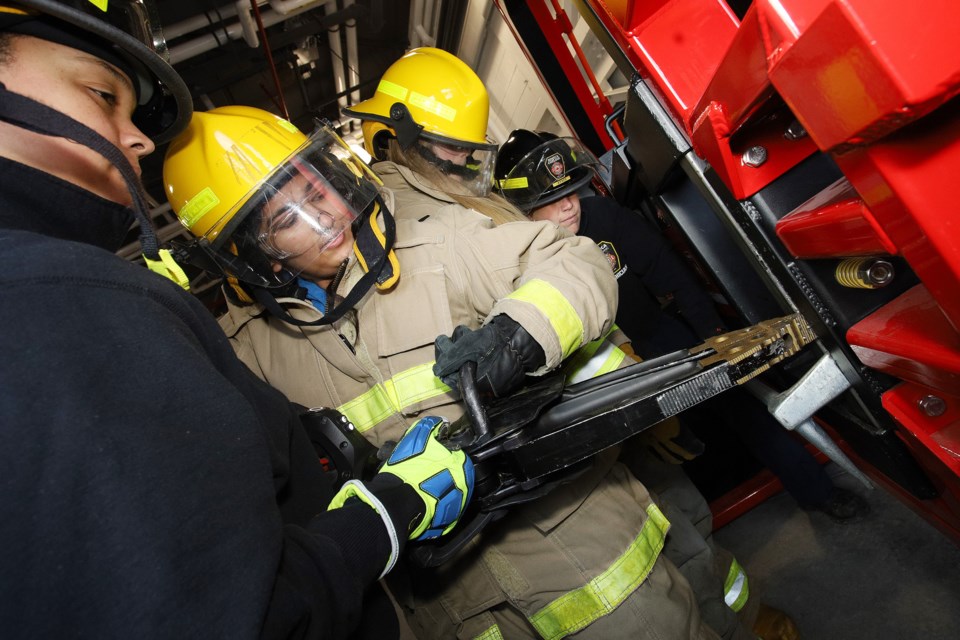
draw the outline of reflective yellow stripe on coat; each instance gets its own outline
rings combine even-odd
[[[731,563],[724,585],[724,596],[725,602],[734,612],[739,612],[746,603],[749,597],[749,588],[747,575],[741,565],[734,559]]]
[[[644,581],[652,569],[662,549],[669,522],[656,505],[652,504],[647,507],[648,517],[639,534],[624,553],[602,573],[585,585],[558,598],[530,617],[530,621],[545,640],[556,640],[581,630],[594,621],[611,612],[628,598]]]
[[[576,352],[564,366],[567,385],[578,383],[610,372],[618,369],[626,357],[625,353],[611,342],[605,336],[584,345]],[[614,326],[607,335],[617,328]]]
[[[474,640],[505,640],[497,625],[494,624],[479,635],[474,638]]]
[[[535,279],[525,283],[506,297],[511,299],[526,302],[534,306],[547,318],[558,337],[564,359],[580,347],[583,339],[584,331],[582,320],[566,297],[552,285],[542,280]]]
[[[410,368],[396,375],[382,384],[378,384],[363,394],[339,406],[338,410],[349,418],[361,433],[368,430],[395,412],[399,413],[407,406],[449,392],[450,388],[439,380],[432,372],[433,361]]]

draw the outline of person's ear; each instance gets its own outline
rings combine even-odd
[[[278,273],[283,269],[283,265],[281,263],[277,262],[271,262],[271,266],[274,273]]]

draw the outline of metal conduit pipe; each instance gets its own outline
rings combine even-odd
[[[219,27],[222,22],[237,15],[237,10],[235,5],[227,5],[218,8],[216,11],[207,11],[168,26],[163,27],[163,35],[168,42],[184,36],[197,30],[211,26]],[[218,20],[212,20],[215,16]]]
[[[341,108],[348,106],[347,97],[345,94],[346,88],[345,63],[343,55],[340,33],[340,25],[338,24],[328,28],[328,36],[329,46],[331,53],[331,63],[334,79],[336,92],[338,95],[338,103]],[[338,10],[335,2],[329,2],[324,7],[325,15],[329,16],[333,14]]]
[[[347,56],[346,65],[350,87],[358,87],[360,83],[359,72],[359,66],[357,42],[356,19],[351,18],[345,22],[346,28]],[[350,104],[357,104],[360,100],[360,93],[358,88],[350,93]],[[354,4],[354,0],[344,0],[344,10],[348,9]]]
[[[238,0],[235,4],[235,12],[239,21],[222,27],[218,32],[219,38],[210,33],[170,47],[170,63],[174,65],[195,56],[218,47],[222,45],[222,37],[225,33],[232,41],[243,37],[250,47],[259,47],[259,39],[256,22],[251,15],[249,0]],[[320,5],[319,0],[310,0],[309,4],[304,4],[296,10],[291,10],[286,15],[273,10],[268,10],[261,12],[261,18],[265,28],[285,21],[293,17]],[[323,3],[331,0],[322,0]]]

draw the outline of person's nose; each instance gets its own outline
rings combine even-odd
[[[148,155],[154,152],[156,147],[152,140],[131,122],[124,129],[121,134],[121,144],[125,153],[139,175],[139,159]]]

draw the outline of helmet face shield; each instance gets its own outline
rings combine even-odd
[[[240,222],[235,232],[224,231],[240,247],[254,248],[271,261],[280,262],[290,275],[296,275],[332,247],[352,246],[351,225],[370,208],[379,193],[379,184],[368,168],[330,128],[324,126],[310,136],[305,144],[264,179],[234,217]]]
[[[506,199],[524,211],[544,206],[573,192],[594,176],[599,163],[595,156],[577,139],[569,137],[552,139],[539,145],[523,156],[504,178],[497,182],[498,189]]]
[[[492,188],[497,146],[491,143],[481,145],[465,143],[426,134],[422,134],[413,147],[415,151],[442,173],[452,179],[446,187],[456,191],[458,195],[484,197],[489,195]]]
[[[358,216],[357,211],[346,202],[322,173],[315,166],[304,164],[296,159],[279,171],[274,180],[278,187],[269,184],[264,187],[260,196],[264,202],[259,212],[260,222],[256,242],[266,255],[276,260],[281,261],[300,256],[310,251],[321,253],[347,230]]]

